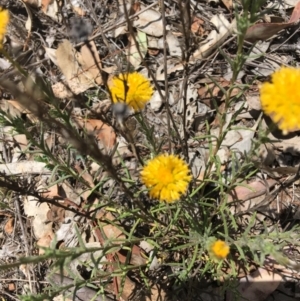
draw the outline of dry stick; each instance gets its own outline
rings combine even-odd
[[[164,0],[160,0],[161,7],[161,11],[163,27],[163,42],[164,46],[163,50],[164,60],[165,82],[165,97],[163,98],[167,111],[167,120],[168,132],[169,152],[170,150],[173,154],[173,150],[171,140],[171,136],[170,119],[171,111],[170,113],[169,99],[169,95],[168,91],[169,89],[168,85],[167,68],[167,41],[166,37],[167,35],[166,30],[167,22],[166,24],[165,7]]]
[[[20,301],[20,299],[19,299],[5,291],[6,290],[1,290],[1,294],[4,294],[13,299],[17,301]]]
[[[188,161],[188,149],[187,140],[188,140],[186,128],[186,123],[187,103],[187,99],[188,77],[188,64],[190,56],[189,50],[190,46],[190,40],[189,42],[190,36],[191,21],[190,14],[190,4],[189,0],[186,0],[186,4],[182,0],[179,1],[180,13],[180,18],[182,23],[182,27],[185,44],[185,51],[182,51],[182,59],[184,67],[184,80],[182,85],[182,89],[184,94],[183,103],[184,104],[183,109],[183,136],[184,148],[183,148],[185,155],[185,156]]]
[[[31,255],[31,254],[27,238],[27,236],[23,222],[20,207],[19,202],[17,198],[15,200],[15,206],[18,219],[19,220],[20,226],[22,233],[24,239],[23,239],[26,251],[26,255],[27,257]],[[35,274],[30,267],[32,273],[30,273],[28,278],[29,278],[28,280],[31,292],[33,292],[33,288],[31,280],[31,274],[34,276]]]

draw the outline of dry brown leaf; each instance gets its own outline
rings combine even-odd
[[[229,11],[231,11],[233,6],[233,1],[231,0],[222,0],[223,3]]]
[[[42,248],[46,248],[50,247],[51,242],[54,237],[54,234],[51,232],[49,232],[49,233],[40,238],[37,242],[37,246],[39,247],[39,255],[41,255],[45,254],[45,250]]]
[[[295,6],[291,16],[289,22],[292,23],[299,21],[300,15],[300,1],[298,1]]]
[[[116,141],[116,135],[112,127],[102,122],[101,120],[95,119],[84,120],[80,118],[76,118],[75,120],[79,126],[79,127],[84,129],[86,130],[88,134],[92,134],[102,143],[104,147],[110,149],[115,145]]]
[[[87,90],[90,86],[89,84],[85,85],[78,85],[78,83],[76,79],[74,80],[69,80],[68,83],[59,82],[53,85],[52,84],[52,89],[54,96],[61,99],[66,98],[70,98],[74,96],[74,94],[76,95],[83,92]]]
[[[148,9],[139,15],[133,20],[132,25],[137,29],[149,35],[157,37],[161,37],[163,34],[163,25],[161,13],[153,9]],[[133,6],[134,11],[135,13],[147,7],[139,3],[139,5]]]
[[[48,8],[49,4],[53,3],[53,0],[42,0],[41,3],[41,7],[43,12],[46,13]]]
[[[129,62],[136,68],[141,64],[148,50],[147,49],[147,38],[145,33],[141,31],[138,30],[134,37],[131,35],[128,36],[128,40],[130,45],[126,50],[126,55]]]
[[[161,50],[157,49],[151,48],[153,49],[148,48],[148,51],[149,55],[154,56],[158,55],[160,51]]]
[[[48,221],[47,217],[47,213],[49,209],[49,205],[46,203],[39,203],[35,198],[31,196],[27,196],[24,201],[24,211],[27,216],[29,217],[33,217],[32,227],[33,225],[33,231],[36,238],[38,240],[48,235],[53,235],[52,228],[52,223]]]
[[[87,46],[86,42],[83,46],[82,46],[80,51],[82,60],[82,66],[83,70],[89,72],[92,76],[92,77],[97,84],[100,85],[102,84],[101,69],[102,68],[101,64],[101,60],[95,44],[94,41],[90,41]]]
[[[195,34],[201,36],[203,35],[205,31],[203,27],[203,26],[205,22],[201,19],[195,16],[194,16],[191,26],[191,31]]]
[[[23,2],[31,6],[38,8],[40,5],[40,0],[23,0]]]
[[[125,236],[121,230],[115,226],[111,224],[108,224],[104,222],[102,222],[102,228],[104,233],[108,240],[109,239],[113,240],[118,239],[124,239],[125,241]],[[105,212],[102,216],[101,220],[106,221],[104,220],[114,221],[115,219],[115,217],[109,212]],[[120,241],[119,243],[121,244],[122,242]]]
[[[192,61],[194,61],[205,58],[209,55],[221,45],[236,29],[236,19],[233,19],[231,23],[226,19],[224,15],[214,15],[211,19],[210,21],[216,26],[217,30],[215,30],[215,29],[210,32],[208,36],[198,49],[194,52],[191,58]]]
[[[221,77],[221,78],[216,79],[217,84],[213,82],[206,82],[206,85],[198,89],[198,93],[201,99],[201,101],[211,108],[214,109],[214,105],[212,101],[212,99],[217,97],[221,97],[221,100],[224,100],[226,96],[221,90],[221,87],[227,90],[231,87],[230,81],[229,81]],[[240,93],[240,89],[236,88],[234,88],[231,92],[231,97],[233,97]]]
[[[6,105],[7,111],[12,112],[13,116],[20,116],[20,114],[27,114],[28,119],[33,123],[36,123],[38,120],[34,115],[30,113],[30,111],[23,107],[18,101],[14,100],[8,100],[6,103]]]
[[[55,205],[51,205],[51,207],[48,211],[47,213],[47,217],[48,221],[53,222],[63,222],[65,218],[65,209],[62,208]]]
[[[73,10],[77,15],[82,17],[86,15],[86,13],[81,7],[72,5],[72,8]]]
[[[271,37],[279,32],[280,30],[285,29],[292,26],[292,24],[288,23],[260,23],[252,26],[247,30],[246,36],[246,40],[250,42],[253,42],[261,40],[265,40]]]
[[[12,282],[13,283],[9,283],[8,286],[8,290],[11,291],[15,291],[16,287],[14,283]]]
[[[150,289],[150,291],[148,292],[144,290],[137,290],[137,286],[138,288],[140,286],[134,282],[128,277],[125,278],[125,282],[121,281],[120,277],[117,278],[118,284],[118,286],[122,292],[121,296],[123,300],[127,301],[131,300],[135,300],[137,297],[141,298],[137,300],[154,301],[162,301],[166,300],[166,293],[165,291],[159,284],[149,283]],[[113,292],[113,287],[114,286],[110,285],[110,288]]]
[[[269,271],[263,268],[258,268],[256,271],[239,280],[239,285],[237,289],[241,295],[240,295],[242,300],[249,300],[262,301],[266,300],[269,295],[274,292],[279,285],[282,280],[282,276],[280,274],[273,271]],[[228,292],[226,300],[231,301],[235,300],[236,293],[232,293]]]
[[[62,85],[57,85],[52,86],[53,91],[56,96],[60,98],[68,97],[71,93],[77,94],[81,93],[91,87],[95,86],[95,81],[97,85],[98,84],[102,84],[102,80],[99,69],[101,66],[100,58],[96,48],[94,42],[90,43],[92,52],[91,52],[87,46],[82,46],[82,53],[76,51],[71,43],[67,40],[63,40],[63,41],[58,47],[56,54],[57,64],[66,78],[66,88]]]
[[[21,162],[10,163],[0,164],[0,172],[5,173],[10,175],[17,174],[42,174],[46,174],[50,172],[46,167],[46,164],[41,162],[31,161],[19,161]]]
[[[292,26],[299,20],[300,16],[300,0],[296,5],[290,18],[288,22],[286,23],[262,23],[254,24],[253,26],[249,27],[246,33],[245,39],[250,42],[255,42],[259,40],[265,40],[271,37],[279,32],[280,30],[285,29]]]
[[[21,150],[24,151],[27,149],[28,143],[27,138],[25,134],[18,134],[13,136],[14,141],[18,144]]]
[[[58,195],[58,186],[56,185],[54,185],[48,188],[44,191],[41,194],[42,197],[47,198],[52,198]]]
[[[7,221],[4,227],[4,229],[5,233],[9,235],[12,234],[14,227],[14,218],[12,217],[10,217]]]
[[[78,173],[79,174],[80,174],[83,179],[91,186],[89,187],[94,187],[95,185],[93,179],[93,177],[89,174],[87,170],[83,171],[79,164],[77,162],[74,167]]]
[[[246,183],[247,187],[245,187],[241,186],[237,187],[230,192],[228,194],[228,202],[236,201],[237,200],[244,201],[264,194],[277,183],[277,181],[273,179],[269,179],[265,181],[267,182],[259,181],[258,181],[247,184]]]
[[[77,56],[77,52],[74,48],[72,44],[67,40],[63,40],[59,45],[56,51],[56,55],[58,67],[59,67],[66,78],[66,80],[70,80],[71,79],[78,74],[79,70],[79,66],[76,58]]]
[[[57,21],[60,21],[60,15],[58,12],[58,1],[54,0],[41,0],[41,4],[42,10],[46,15]]]
[[[77,173],[81,175],[81,176],[90,186],[92,189],[95,185],[93,179],[93,178],[90,173],[86,170],[85,171],[81,168],[79,164],[75,164],[74,168],[76,169]],[[86,189],[81,195],[83,199],[87,200],[90,195],[92,190],[90,189]],[[98,200],[96,198],[93,204],[98,204]]]
[[[73,301],[73,298],[68,298],[64,295],[66,294],[62,294],[60,295],[59,295],[53,298],[53,301]]]

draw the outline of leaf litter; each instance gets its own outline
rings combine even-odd
[[[226,127],[221,129],[218,110],[223,111],[224,94],[230,87],[230,65],[220,55],[220,51],[230,53],[236,29],[233,1],[200,1],[199,5],[203,18],[194,15],[189,25],[195,43],[188,66],[191,70],[191,80],[184,84],[185,62],[181,60],[184,52],[182,28],[176,14],[176,9],[169,4],[166,29],[158,5],[147,5],[141,2],[130,7],[129,3],[106,4],[106,9],[95,1],[71,1],[69,7],[56,1],[38,1],[25,1],[11,5],[11,14],[18,18],[9,28],[5,45],[8,52],[17,62],[21,62],[33,77],[47,79],[52,91],[47,97],[55,99],[56,104],[70,113],[71,119],[83,136],[95,139],[95,145],[107,155],[114,155],[114,163],[124,167],[127,172],[121,175],[129,181],[136,178],[138,158],[135,147],[145,156],[146,137],[134,127],[120,128],[114,122],[108,106],[106,111],[100,108],[102,103],[109,100],[109,95],[103,93],[108,76],[116,70],[125,71],[122,66],[147,73],[145,61],[150,67],[161,90],[161,95],[156,90],[145,112],[147,121],[151,125],[153,138],[166,138],[167,117],[164,99],[167,93],[171,111],[181,139],[188,135],[190,165],[195,178],[205,180],[209,158],[210,147],[215,142],[202,139],[206,122],[212,126],[211,134],[216,136],[228,127],[235,115],[235,127],[229,130],[220,150],[216,155],[224,172],[223,181],[233,176],[239,159],[246,158],[253,148],[258,129],[270,129],[268,118],[260,115],[257,74],[268,76],[283,57],[277,52],[268,53],[271,44],[288,44],[289,31],[299,20],[299,1],[283,1],[292,8],[288,21],[266,22],[274,16],[266,16],[265,21],[255,24],[248,29],[245,39],[251,42],[271,39],[272,43],[256,44],[260,51],[252,52],[253,58],[247,60],[242,83],[252,86],[244,96],[242,88],[230,92],[232,98],[242,94],[238,105],[226,113]],[[27,225],[26,232],[17,218],[11,215],[9,198],[3,199],[7,207],[0,212],[3,227],[0,260],[19,258],[24,252],[24,246],[17,243],[20,239],[33,242],[31,254],[44,254],[45,247],[62,250],[80,245],[85,248],[100,248],[111,242],[115,245],[109,254],[104,255],[99,251],[78,256],[69,266],[60,282],[76,278],[81,279],[95,267],[113,272],[106,263],[116,257],[121,263],[129,262],[132,266],[145,265],[148,258],[157,259],[150,242],[144,241],[139,245],[132,241],[131,249],[123,245],[129,235],[126,220],[119,220],[106,196],[110,195],[116,199],[122,199],[122,195],[101,165],[96,162],[90,162],[86,165],[82,158],[72,151],[68,154],[64,150],[69,133],[63,137],[58,128],[49,126],[48,130],[55,141],[46,145],[60,156],[59,164],[62,168],[65,162],[72,162],[74,175],[80,175],[85,182],[64,180],[49,187],[55,180],[55,172],[48,163],[27,152],[31,147],[25,134],[17,134],[2,128],[1,145],[2,162],[0,166],[2,184],[17,185],[9,177],[18,177],[19,184],[15,198],[22,204],[22,221]],[[290,210],[295,220],[299,206],[298,181],[280,191],[278,187],[289,181],[299,166],[299,140],[298,133],[286,136],[271,131],[268,147],[260,152],[255,163],[260,173],[227,192],[226,199],[234,205],[229,209],[242,218],[241,224],[248,224],[247,213],[257,211],[257,233],[262,230],[262,222],[272,229],[271,219],[279,219]],[[297,296],[279,285],[283,281],[281,272],[294,274],[293,266],[280,266],[275,259],[271,270],[269,262],[240,279],[237,287],[243,297],[253,300],[280,300],[283,293],[293,297]],[[149,281],[150,294],[143,292],[141,280],[116,276],[108,287],[112,295],[117,293],[116,287],[123,287],[121,294],[123,301],[142,296],[147,300],[167,300],[167,289],[163,282]],[[17,99],[4,97],[7,91],[16,96],[5,87],[1,93],[1,109],[13,116],[18,116],[37,124],[40,117],[38,108],[33,109]],[[19,76],[6,59],[1,64],[1,80],[11,78],[18,89],[34,99],[44,99],[37,88],[37,81],[27,82]],[[93,25],[91,31],[83,25],[72,31],[66,24],[69,17],[80,18],[84,15]],[[98,224],[88,223],[84,216],[89,211],[96,213]],[[215,298],[199,289],[195,295],[210,300],[218,300],[221,294]],[[104,195],[94,195],[95,186],[103,180]],[[89,287],[83,286],[82,290],[73,293],[94,296]],[[11,294],[17,295],[24,292],[19,285],[10,289]],[[27,191],[23,188],[29,183],[36,186],[36,191]],[[286,62],[299,57],[287,51]],[[131,24],[133,30],[124,23],[134,14]],[[164,80],[168,80],[170,91],[165,91]],[[168,149],[166,140],[162,139],[162,149]],[[16,31],[17,25],[25,28],[26,32]],[[25,271],[29,283],[34,277]],[[44,281],[45,275],[37,274],[39,281]],[[94,112],[91,103],[101,109]],[[54,275],[51,282],[60,283]],[[160,263],[154,270],[159,275]],[[67,10],[67,16],[61,13],[61,9]],[[74,213],[70,208],[76,209],[81,215]],[[124,7],[128,8],[129,15],[125,14]],[[44,24],[39,31],[38,22]],[[217,170],[215,162],[211,171]],[[38,139],[38,130],[33,138]],[[184,125],[182,114],[186,115]],[[88,143],[85,148],[93,146]]]

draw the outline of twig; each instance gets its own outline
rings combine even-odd
[[[28,258],[31,254],[27,238],[27,233],[26,233],[22,218],[19,202],[18,198],[16,198],[14,204],[15,202],[15,206],[17,215],[22,233],[24,245],[25,245],[26,255]],[[31,265],[30,267],[31,272],[29,275],[28,280],[31,292],[36,291],[34,290],[33,289],[33,285],[31,279],[31,273],[33,277],[35,277],[35,273],[32,270]]]
[[[162,98],[165,104],[167,112],[167,120],[168,134],[169,152],[173,153],[173,149],[171,139],[170,114],[171,115],[169,104],[169,92],[168,94],[169,89],[168,85],[167,68],[167,37],[166,39],[167,34],[166,29],[167,25],[165,13],[165,7],[164,0],[161,0],[160,3],[161,7],[161,11],[163,27],[163,41],[164,45],[163,49],[164,59],[163,64],[164,62],[165,82],[164,81],[165,89],[165,94],[164,98]]]

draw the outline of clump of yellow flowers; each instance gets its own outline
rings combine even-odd
[[[208,253],[211,259],[215,261],[223,260],[224,259],[228,256],[230,249],[229,245],[224,241],[220,240],[216,240],[216,238],[212,237],[208,240],[207,245],[207,247]]]
[[[111,95],[113,103],[124,103],[134,110],[136,112],[142,110],[150,99],[153,93],[153,89],[151,85],[149,80],[141,74],[137,72],[131,73],[122,73],[117,76],[113,77],[113,78],[109,84],[109,88]]]
[[[0,48],[2,48],[2,44],[4,36],[6,32],[7,27],[9,20],[9,15],[8,10],[5,10],[0,7]]]
[[[179,157],[174,155],[161,154],[157,156],[153,159],[149,161],[143,169],[141,173],[141,180],[149,190],[150,198],[156,199],[170,203],[178,200],[182,194],[186,192],[189,183],[191,179],[189,168],[185,161]]]
[[[260,95],[263,112],[271,117],[272,121],[277,124],[284,134],[298,130],[300,130],[300,90],[298,87],[300,84],[300,69],[291,67],[282,67],[271,75],[271,82],[267,82],[263,83],[260,89]]]

